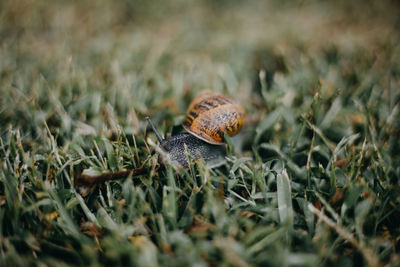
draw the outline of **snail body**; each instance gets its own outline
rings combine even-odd
[[[245,112],[243,107],[232,99],[217,93],[209,91],[205,91],[199,95],[190,103],[184,123],[182,125],[187,132],[174,135],[167,139],[163,139],[149,118],[147,118],[160,143],[161,148],[173,163],[185,167],[189,166],[188,155],[195,160],[202,158],[208,166],[213,167],[220,165],[224,161],[225,151],[223,140],[225,132],[230,136],[234,136],[242,129],[245,119]]]
[[[184,167],[188,167],[188,158],[187,154],[189,154],[192,159],[195,160],[203,158],[206,164],[211,167],[216,167],[224,162],[225,150],[224,146],[213,145],[205,142],[195,136],[188,133],[180,133],[169,138],[166,142],[168,142],[168,151],[163,147],[164,151],[166,151],[169,158],[172,162],[176,164]]]

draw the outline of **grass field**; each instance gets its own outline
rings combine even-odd
[[[62,1],[4,0],[0,5],[0,266],[61,266],[65,265],[156,266],[400,266],[400,1],[247,1],[105,1]],[[167,165],[158,169],[158,154],[153,144],[157,142],[145,119],[149,115],[163,135],[172,135],[182,131],[181,125],[189,102],[203,89],[210,89],[232,96],[243,104],[249,117],[241,134],[229,140],[227,160],[223,166],[210,169],[199,161],[186,170]],[[111,172],[140,167],[149,168],[144,175],[104,183],[89,190],[75,187],[73,182],[84,169],[92,173]]]

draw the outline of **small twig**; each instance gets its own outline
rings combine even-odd
[[[312,152],[314,148],[315,135],[315,131],[313,131],[313,135],[310,148],[307,158],[306,169],[308,171],[310,170],[311,156]]]
[[[335,148],[335,144],[327,139],[321,130],[317,126],[313,124],[308,120],[305,118],[304,118],[308,127],[314,131],[322,140],[328,147],[331,151],[332,152],[333,152]]]
[[[310,169],[311,155],[314,148],[315,135],[315,131],[313,131],[313,135],[309,152],[307,158],[306,168],[307,172],[307,178],[308,188],[311,188],[311,176]]]
[[[325,223],[330,227],[336,230],[337,233],[344,239],[351,243],[354,247],[360,251],[368,263],[368,266],[373,267],[375,267],[380,266],[379,261],[377,257],[373,251],[362,243],[357,240],[353,235],[344,228],[335,222],[333,221],[328,217],[321,211],[311,204],[309,204],[308,209],[313,213],[321,220]]]
[[[119,180],[126,178],[130,176],[135,176],[140,175],[145,173],[150,169],[148,168],[137,168],[135,169],[129,170],[110,173],[106,173],[94,176],[82,174],[78,175],[75,179],[75,186],[84,186],[88,187],[108,181]]]

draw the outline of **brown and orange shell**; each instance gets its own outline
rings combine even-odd
[[[232,99],[217,93],[210,91],[204,91],[199,95],[190,103],[184,123],[182,125],[185,129],[185,130],[208,143],[218,145],[223,144],[224,134],[225,133],[232,137],[240,132],[245,122],[245,111],[243,107]]]

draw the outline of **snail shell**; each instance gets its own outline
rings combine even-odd
[[[225,133],[232,137],[238,133],[242,128],[245,122],[245,110],[241,105],[232,99],[222,95],[211,91],[204,91],[199,95],[190,103],[184,123],[182,125],[189,133],[208,143],[218,145],[223,144],[224,133]]]

